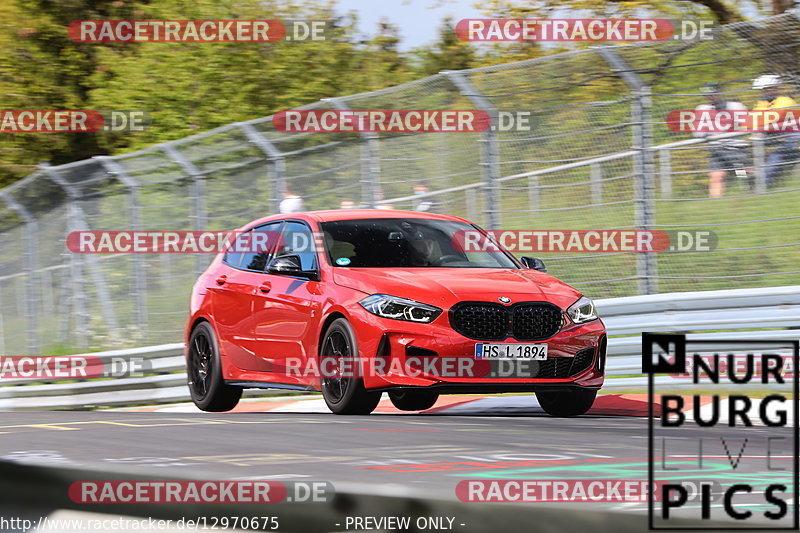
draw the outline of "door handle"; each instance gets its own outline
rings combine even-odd
[[[259,291],[262,293],[269,293],[271,289],[271,283],[267,281],[264,281],[259,287]]]
[[[224,285],[227,279],[227,275],[222,275],[216,279],[216,283],[221,286],[222,285]]]

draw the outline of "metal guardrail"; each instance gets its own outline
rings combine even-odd
[[[596,304],[609,332],[607,375],[606,389],[640,387],[644,384],[643,378],[633,377],[641,373],[640,332],[645,331],[697,332],[721,329],[727,339],[800,339],[800,329],[764,329],[769,328],[800,328],[800,286],[765,288],[658,294],[596,300]],[[6,386],[0,388],[0,410],[23,409],[63,409],[136,404],[168,403],[189,400],[184,369],[183,343],[176,343],[140,348],[85,354],[107,360],[117,357],[143,357],[149,360],[149,376],[140,377],[71,381],[31,382],[25,379],[5,380]],[[689,337],[695,339],[719,337],[720,333],[696,333]]]

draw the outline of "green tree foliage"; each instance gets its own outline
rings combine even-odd
[[[102,154],[122,152],[207,130],[233,121],[250,119],[336,95],[377,89],[410,80],[413,75],[399,49],[399,29],[387,21],[382,21],[373,37],[358,39],[355,34],[357,19],[354,14],[343,16],[334,10],[335,1],[217,0],[59,0],[11,0],[0,4],[0,16],[5,23],[0,29],[0,92],[4,100],[3,109],[93,109],[145,110],[153,122],[146,131],[132,134],[5,134],[0,140],[0,186],[32,172],[38,162],[63,163]],[[87,44],[70,41],[65,28],[74,19],[298,19],[331,21],[328,41],[258,43],[157,43]]]
[[[100,66],[95,48],[71,41],[67,36],[66,27],[77,14],[82,18],[131,18],[132,9],[128,2],[105,0],[62,0],[58,1],[38,0],[11,0],[0,3],[0,50],[0,95],[3,109],[90,109],[89,94],[93,87],[89,76]],[[0,186],[31,172],[37,163],[48,160],[57,164],[84,158],[99,153],[97,135],[76,134],[4,134],[0,139]]]
[[[384,23],[375,39],[364,42],[354,41],[355,16],[342,17],[334,11],[332,2],[324,3],[247,0],[224,0],[179,1],[155,0],[140,18],[304,19],[333,21],[332,38],[324,41],[259,43],[139,43],[134,54],[110,48],[101,48],[98,53],[105,68],[94,73],[91,100],[95,106],[104,108],[141,109],[150,112],[153,124],[149,130],[141,134],[116,139],[107,149],[135,148],[161,141],[175,139],[234,121],[245,120],[337,95],[385,87],[408,78],[404,59],[397,50],[398,37],[396,28]]]
[[[459,40],[453,31],[455,20],[444,20],[433,43],[404,54],[399,48],[400,30],[388,20],[383,20],[365,38],[356,34],[357,18],[354,13],[342,15],[334,0],[5,0],[0,3],[0,90],[4,109],[96,109],[145,110],[153,120],[146,132],[118,134],[3,134],[0,138],[0,187],[32,172],[39,162],[63,163],[102,154],[119,153],[203,131],[234,121],[251,119],[332,96],[375,90],[441,71],[523,60],[561,51],[568,45],[529,43],[468,43]],[[66,27],[74,19],[132,19],[303,19],[331,21],[332,30],[327,41],[258,43],[150,43],[94,44],[75,43],[67,37]],[[740,3],[729,0],[539,0],[488,0],[480,4],[486,17],[631,16],[664,16],[714,19],[724,22],[742,19],[742,13],[779,11],[786,1]],[[597,97],[577,88],[570,98],[580,101]]]
[[[748,11],[768,13],[762,2],[755,0],[576,0],[544,0],[540,1],[512,0],[486,0],[477,5],[488,17],[507,18],[592,18],[597,17],[618,18],[654,16],[704,18],[713,19],[722,24],[743,20],[743,13]]]
[[[420,76],[427,76],[446,70],[458,70],[473,67],[477,63],[476,50],[471,43],[459,39],[454,30],[456,21],[449,17],[444,20],[439,28],[437,41],[432,44],[415,49],[412,53],[415,58],[415,72]]]

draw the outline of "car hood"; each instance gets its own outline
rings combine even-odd
[[[534,270],[524,269],[446,268],[395,268],[391,269],[369,268],[333,268],[333,279],[336,284],[371,294],[388,294],[412,299],[446,309],[460,301],[497,301],[499,297],[509,297],[512,303],[523,301],[549,301],[564,309],[574,303],[580,296],[580,292],[551,276]]]

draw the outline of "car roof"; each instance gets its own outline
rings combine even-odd
[[[289,219],[322,222],[326,222],[342,220],[399,218],[404,219],[412,218],[457,221],[471,223],[463,218],[448,215],[422,212],[387,209],[337,209],[331,210],[309,211],[268,216],[251,222],[243,226],[247,228],[265,223]]]

